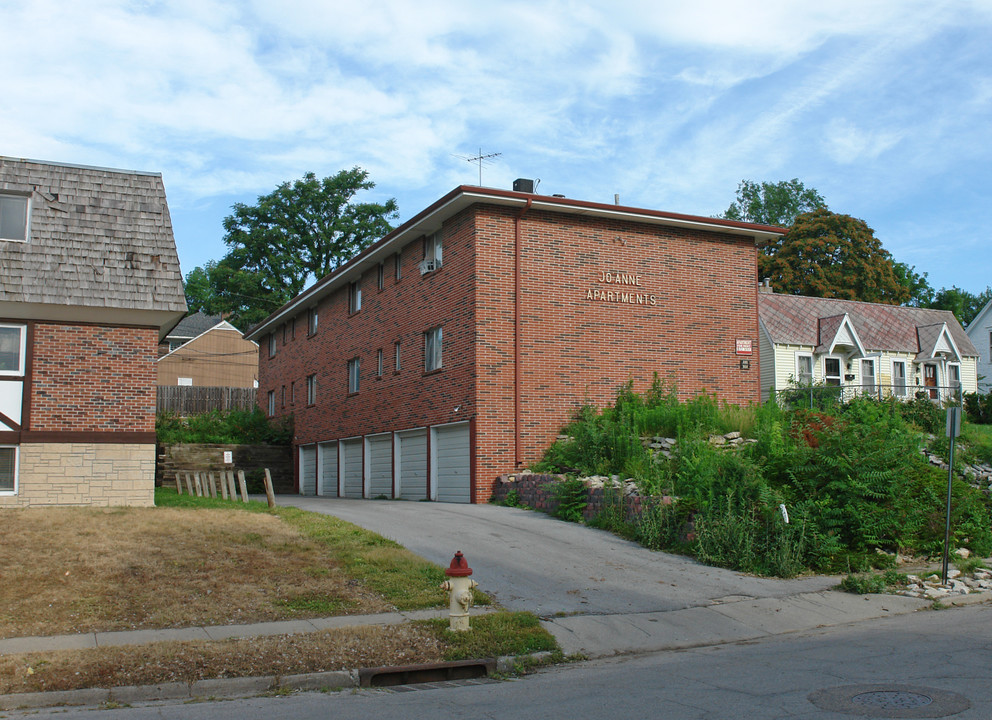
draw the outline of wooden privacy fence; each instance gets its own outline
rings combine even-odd
[[[257,404],[257,388],[190,386],[157,386],[157,412],[173,412],[183,416],[187,416],[217,410],[252,410]]]
[[[244,470],[226,470],[224,471],[181,471],[175,473],[175,484],[178,495],[185,493],[199,497],[206,497],[239,500],[248,503],[247,485]],[[264,485],[269,507],[275,507],[274,493],[269,468],[264,468]]]

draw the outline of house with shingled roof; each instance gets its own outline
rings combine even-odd
[[[760,286],[758,300],[760,369],[763,401],[771,394],[800,386],[821,385],[838,387],[845,398],[859,393],[879,397],[893,396],[902,399],[912,399],[920,391],[936,401],[948,400],[976,390],[978,352],[952,312],[855,301],[777,294],[767,286]]]
[[[256,343],[243,338],[241,331],[218,315],[208,315],[201,311],[188,315],[172,330],[159,347],[160,356],[157,361],[158,386],[224,387],[257,388],[258,370],[258,347]]]
[[[187,312],[181,273],[161,174],[79,166],[0,156],[0,477],[0,507],[44,505],[152,505],[154,501],[156,362],[158,344]]]
[[[992,392],[992,300],[986,304],[972,320],[966,329],[966,333],[978,350],[979,354],[978,367],[978,390],[983,393]]]

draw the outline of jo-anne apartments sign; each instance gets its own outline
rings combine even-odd
[[[594,281],[607,287],[603,288],[595,287],[588,289],[586,295],[586,300],[611,303],[656,306],[657,302],[657,297],[642,290],[642,276],[634,273],[625,273],[608,270],[600,270]]]

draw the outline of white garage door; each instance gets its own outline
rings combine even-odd
[[[359,498],[363,497],[363,439],[344,440],[340,445],[343,456],[342,460],[345,497]]]
[[[318,444],[318,459],[320,470],[319,495],[336,497],[338,493],[338,445],[336,441]]]
[[[398,478],[399,496],[404,499],[411,500],[422,500],[428,498],[427,467],[427,430],[421,429],[398,434]]]
[[[316,495],[316,445],[300,446],[300,495]]]
[[[393,445],[391,433],[366,437],[369,454],[369,476],[370,498],[382,497],[393,498],[392,449]]]
[[[468,422],[434,428],[432,455],[435,460],[434,471],[437,492],[436,498],[438,502],[471,503],[470,442],[470,435]]]

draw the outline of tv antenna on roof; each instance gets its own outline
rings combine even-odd
[[[478,164],[479,170],[479,186],[482,186],[482,170],[484,165],[488,166],[492,164],[492,159],[501,156],[503,153],[495,153],[483,154],[480,147],[478,155],[470,157],[459,155],[454,155],[454,157],[470,162]]]

